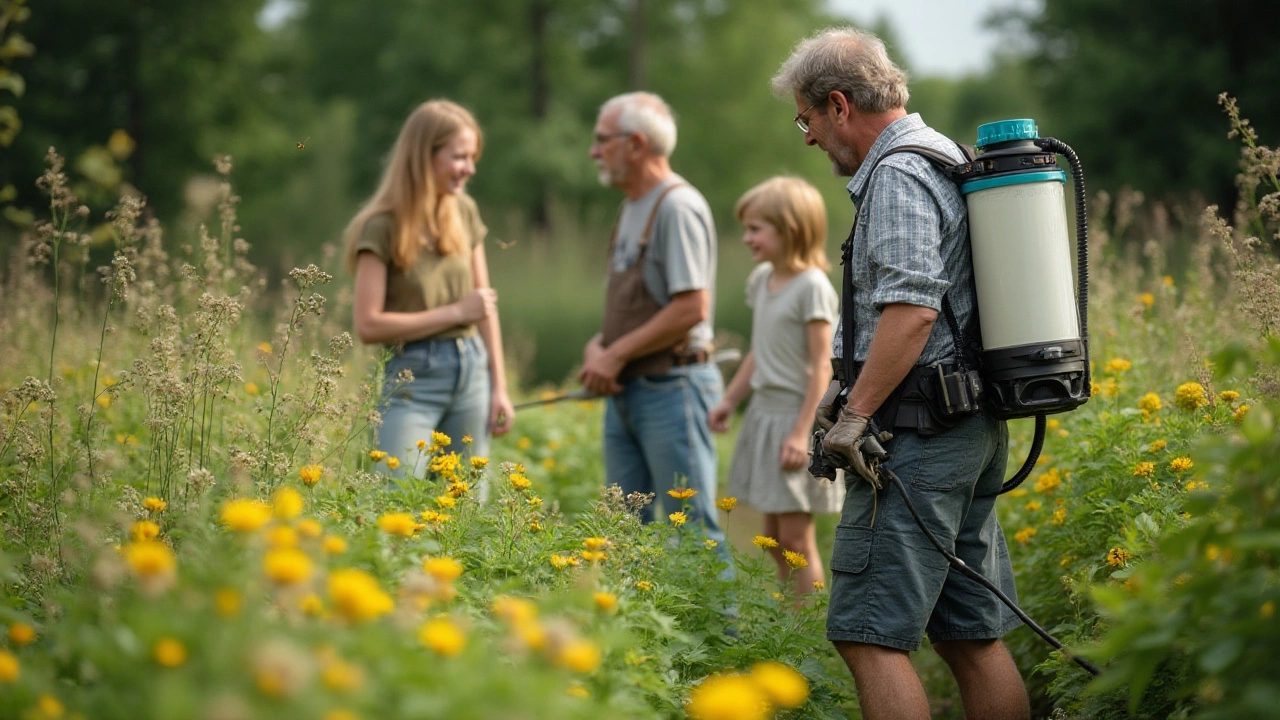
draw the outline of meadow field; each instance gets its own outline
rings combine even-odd
[[[7,259],[0,294],[0,625],[0,718],[256,718],[857,718],[852,681],[824,637],[825,586],[803,595],[776,579],[766,539],[749,509],[721,497],[734,571],[726,574],[717,549],[675,510],[665,522],[642,527],[634,510],[652,498],[626,497],[603,485],[600,402],[568,402],[524,411],[488,457],[467,459],[442,448],[467,438],[428,437],[398,457],[370,451],[383,357],[351,339],[348,278],[335,251],[270,283],[238,234],[232,160],[218,159],[217,213],[208,227],[165,228],[147,219],[142,198],[126,195],[105,218],[82,211],[61,158],[51,151],[41,185],[48,209]],[[1130,193],[1090,198],[1092,400],[1076,412],[1052,417],[1040,466],[999,505],[1025,610],[1070,647],[1104,668],[1096,681],[1023,627],[1007,638],[1030,686],[1037,717],[1275,718],[1280,704],[1277,560],[1280,556],[1280,445],[1274,429],[1280,376],[1277,153],[1260,145],[1228,101],[1228,120],[1245,147],[1239,208],[1167,207]],[[521,400],[553,396],[598,319],[603,244],[586,228],[553,246],[525,239],[490,253]],[[727,345],[746,342],[741,286],[749,269],[731,227],[723,230],[718,302]],[[926,649],[916,655],[939,718],[961,717],[957,694],[941,662]],[[385,473],[420,454],[429,458],[426,476],[392,489]],[[1027,452],[1031,422],[1014,422],[1010,474]],[[824,518],[819,546],[829,548],[834,518]],[[723,469],[733,444],[732,432],[721,444]]]

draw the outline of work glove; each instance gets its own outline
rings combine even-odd
[[[824,431],[829,431],[836,421],[837,415],[835,402],[842,389],[840,381],[833,379],[818,405],[815,414],[815,427]]]
[[[870,483],[879,491],[883,486],[878,474],[879,460],[867,457],[863,450],[863,445],[868,437],[867,432],[870,418],[856,414],[846,406],[840,413],[839,419],[826,433],[823,440],[824,450],[836,460],[836,464],[853,472]],[[881,432],[877,438],[882,442],[886,442],[893,437],[889,432]]]

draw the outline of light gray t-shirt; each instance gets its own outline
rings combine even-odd
[[[611,261],[614,271],[622,271],[634,265],[639,252],[640,237],[656,200],[668,186],[675,183],[686,183],[681,187],[674,189],[663,199],[650,235],[643,273],[646,288],[658,304],[667,305],[673,294],[694,290],[706,290],[711,298],[708,318],[690,331],[690,349],[704,348],[711,343],[713,335],[717,242],[713,218],[708,204],[703,195],[679,176],[674,173],[642,197],[624,204],[618,221],[617,240]]]
[[[753,391],[774,390],[793,392],[803,398],[811,376],[811,368],[808,350],[808,323],[815,321],[824,321],[834,326],[838,317],[838,295],[825,273],[817,268],[810,268],[797,275],[775,291],[769,291],[769,280],[773,273],[772,264],[765,262],[756,267],[747,280],[747,305],[753,309],[751,346],[754,354],[755,369],[750,381]]]

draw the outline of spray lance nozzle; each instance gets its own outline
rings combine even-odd
[[[515,410],[545,406],[571,400],[591,401],[602,397],[582,387],[564,393],[518,404],[514,406]],[[726,348],[713,352],[709,359],[714,364],[719,367],[736,363],[740,361],[742,357],[741,351],[735,348]]]

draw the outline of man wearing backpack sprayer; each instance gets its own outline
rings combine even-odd
[[[853,674],[863,715],[870,720],[930,717],[928,699],[908,657],[926,633],[957,679],[967,717],[996,720],[1030,717],[1029,702],[1020,673],[999,637],[1021,623],[992,593],[950,568],[914,522],[901,497],[870,472],[859,448],[871,422],[886,432],[887,467],[904,479],[914,504],[933,533],[970,566],[1015,598],[1012,568],[994,507],[1005,474],[1008,428],[985,412],[939,418],[931,389],[939,376],[963,367],[962,329],[978,327],[965,202],[955,184],[920,155],[889,150],[909,144],[943,152],[959,163],[963,159],[956,145],[904,109],[908,98],[905,74],[892,63],[878,37],[852,28],[829,29],[800,43],[772,81],[775,92],[794,101],[805,142],[825,150],[837,175],[853,177],[847,188],[858,212],[842,258],[845,268],[843,323],[832,344],[838,376],[818,410],[818,424],[827,430],[822,447],[846,467],[847,495],[835,540],[827,633]]]

